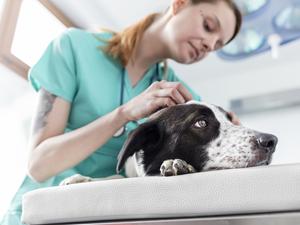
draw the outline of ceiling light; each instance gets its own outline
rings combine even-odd
[[[296,5],[292,5],[285,8],[275,17],[274,22],[276,28],[281,29],[289,30],[293,31],[300,30],[300,4]]]

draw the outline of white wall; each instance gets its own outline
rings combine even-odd
[[[300,135],[299,129],[300,125],[300,107],[294,107],[296,108],[281,109],[262,113],[252,114],[240,117],[245,126],[257,129],[258,130],[271,133],[276,135],[279,139],[277,149],[275,153],[274,152],[273,164],[298,163],[300,162],[300,145],[299,141]]]
[[[26,169],[27,149],[27,141],[31,117],[35,102],[35,96],[33,92],[26,81],[15,74],[0,64],[0,138],[1,136],[0,145],[1,152],[0,163],[0,175],[1,179],[0,196],[0,221],[8,206],[11,200],[21,183],[24,177]]]

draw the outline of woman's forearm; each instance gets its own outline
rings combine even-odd
[[[40,182],[44,181],[54,175],[74,166],[89,156],[97,149],[107,142],[113,135],[119,129],[128,122],[123,112],[123,108],[120,107],[85,126],[70,132],[64,134],[49,138],[40,143],[36,148],[31,151],[29,165],[29,173],[32,178],[37,181]]]

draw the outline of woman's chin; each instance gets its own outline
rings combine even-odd
[[[191,64],[195,62],[195,59],[190,57],[191,56],[185,55],[187,56],[182,56],[175,59],[174,59],[177,63],[184,64]]]

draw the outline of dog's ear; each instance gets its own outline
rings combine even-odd
[[[159,128],[158,123],[154,120],[152,121],[146,122],[140,125],[128,135],[128,137],[123,146],[118,156],[118,161],[116,170],[118,174],[123,167],[127,159],[131,156],[136,152],[142,149],[145,151],[151,151],[151,149],[155,149],[156,145],[157,147],[161,141],[162,137],[162,133]]]

